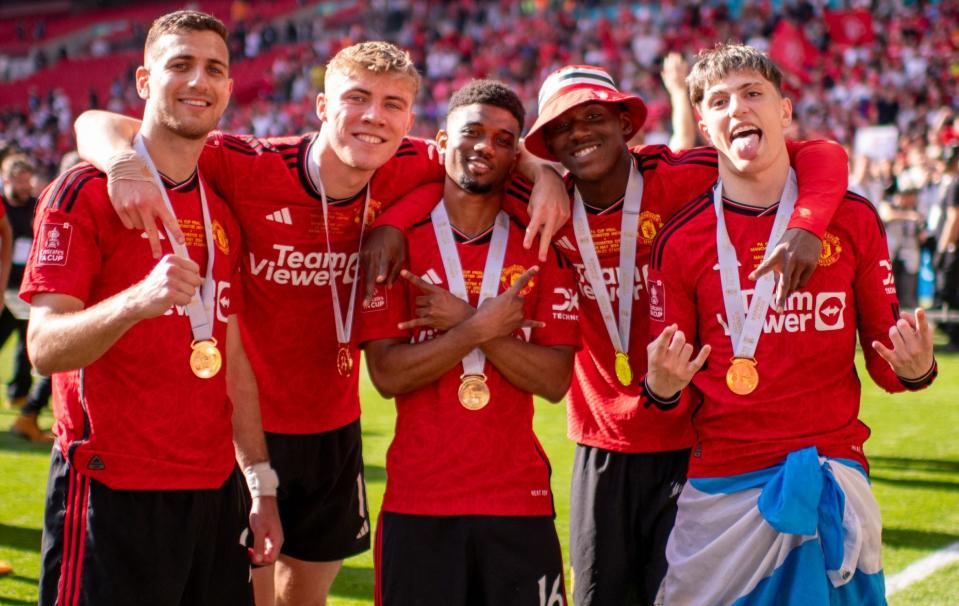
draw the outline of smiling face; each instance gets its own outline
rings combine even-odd
[[[338,158],[349,167],[364,170],[375,170],[384,164],[395,154],[405,135],[409,132],[415,118],[412,109],[417,86],[405,75],[393,73],[377,73],[360,68],[355,68],[347,72],[339,70],[326,76],[326,91],[317,96],[317,114],[323,124],[321,133],[327,140]]]
[[[631,131],[630,115],[618,105],[598,102],[584,104],[571,108],[544,126],[542,131],[545,144],[551,153],[580,181],[595,181],[605,178],[619,165],[624,154],[628,153],[626,138]]]
[[[215,127],[227,106],[233,85],[229,75],[229,56],[224,40],[216,32],[185,30],[163,34],[148,48],[145,59],[147,64],[138,68],[136,75],[137,90],[140,97],[147,101],[143,121],[154,121],[179,136],[190,139],[204,138]]]
[[[479,194],[488,193],[502,187],[511,171],[517,158],[520,126],[515,116],[507,109],[485,104],[475,103],[458,107],[447,117],[447,130],[438,132],[437,141],[440,151],[445,154],[445,167],[448,176],[467,192]]]
[[[772,165],[785,151],[784,129],[791,124],[792,110],[791,102],[780,94],[774,85],[757,71],[744,70],[732,72],[705,88],[703,99],[698,106],[700,117],[699,126],[701,131],[720,153],[720,161],[726,163],[741,174],[758,173]]]

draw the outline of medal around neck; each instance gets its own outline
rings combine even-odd
[[[615,358],[615,373],[618,381],[624,386],[628,386],[632,384],[633,380],[633,374],[631,368],[628,354],[624,352],[617,352]]]
[[[747,395],[753,392],[757,388],[759,381],[759,375],[756,367],[757,363],[755,360],[746,358],[733,358],[730,366],[726,374],[726,382],[729,389],[734,393],[738,395]]]
[[[464,408],[473,411],[477,411],[486,407],[490,400],[490,392],[485,374],[465,374],[460,377],[461,383],[458,392],[458,397],[461,404]]]
[[[340,343],[337,354],[337,359],[336,361],[338,373],[344,377],[348,377],[352,375],[353,369],[353,359],[349,349],[348,344]]]
[[[210,340],[194,341],[191,344],[190,366],[192,371],[198,378],[205,379],[210,379],[217,375],[222,366],[222,356],[217,346],[217,342],[215,338],[208,339]]]

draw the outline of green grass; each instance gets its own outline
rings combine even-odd
[[[940,355],[940,377],[935,387],[923,393],[888,396],[865,380],[862,417],[873,428],[873,436],[867,443],[867,453],[872,462],[873,486],[884,513],[884,563],[887,576],[894,574],[908,564],[959,539],[959,387],[959,355]],[[5,432],[13,418],[13,411],[0,411],[0,510],[0,558],[14,564],[15,574],[0,578],[0,604],[36,604],[41,517],[49,453],[48,449],[26,444]],[[375,522],[385,486],[384,462],[395,419],[393,403],[379,398],[365,379],[362,387],[364,439],[370,509]],[[562,406],[536,403],[536,430],[552,462],[558,532],[566,554],[568,535],[568,494],[573,446],[565,437],[565,412]],[[892,606],[927,606],[959,604],[959,565],[952,565],[890,599]],[[333,587],[331,604],[338,606],[372,605],[373,565],[371,552],[348,560]],[[0,356],[2,374],[9,373],[9,355]]]

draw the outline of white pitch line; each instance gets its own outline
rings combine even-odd
[[[896,574],[886,579],[886,596],[890,596],[931,575],[938,570],[955,562],[959,562],[959,542],[956,542],[929,555],[911,564]]]

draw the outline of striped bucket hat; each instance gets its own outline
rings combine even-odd
[[[607,71],[595,66],[571,65],[559,69],[548,76],[541,87],[538,98],[539,115],[524,141],[528,150],[539,157],[552,161],[557,161],[546,145],[542,133],[542,128],[568,110],[583,104],[596,102],[622,104],[632,119],[632,129],[627,138],[631,138],[644,123],[647,112],[644,102],[637,96],[624,94],[618,90],[613,79]]]

